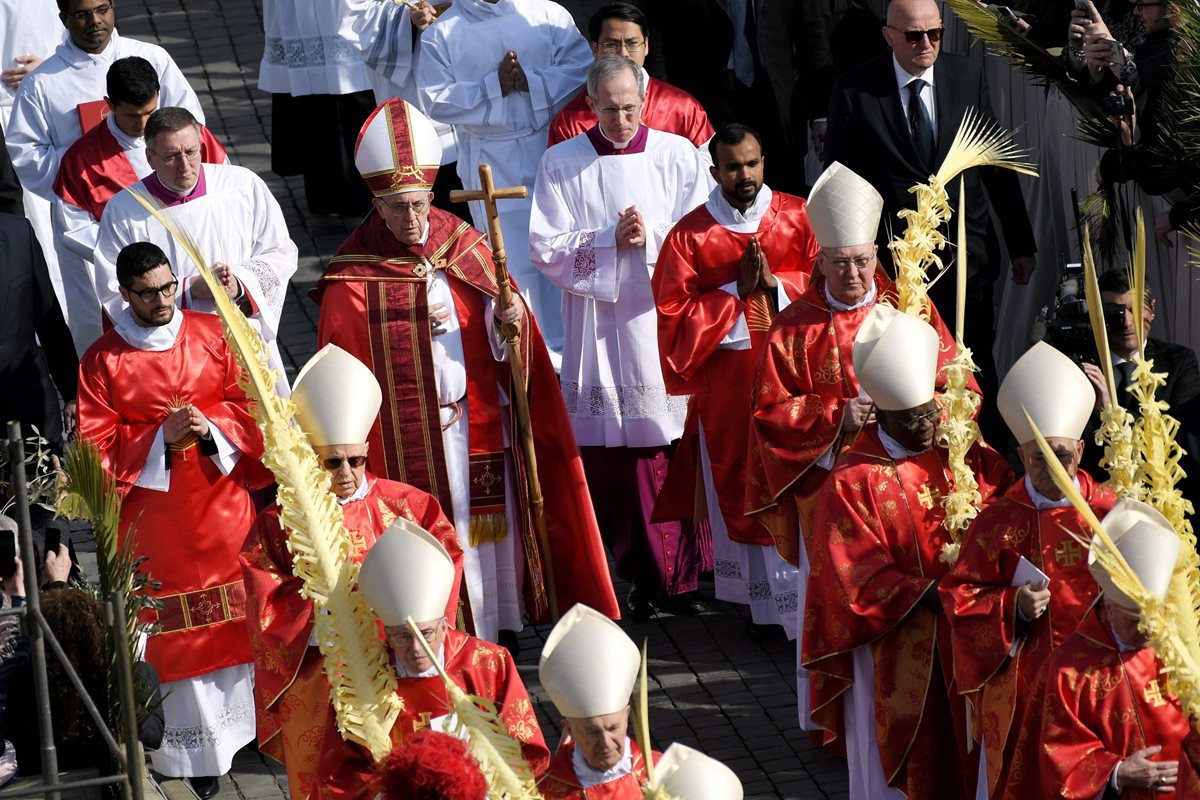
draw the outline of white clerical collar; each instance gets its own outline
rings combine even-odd
[[[438,676],[437,666],[441,665],[444,669],[444,642],[439,648],[437,654],[437,665],[432,665],[427,669],[419,673],[414,673],[410,671],[397,659],[395,661],[395,669],[397,678],[428,678]]]
[[[140,325],[134,319],[130,309],[127,305],[120,312],[114,326],[115,330],[130,346],[147,351],[165,351],[174,346],[182,321],[182,311],[176,309],[167,325],[149,327]]]
[[[718,224],[736,233],[757,233],[759,223],[772,203],[772,191],[766,184],[762,186],[754,202],[743,212],[733,207],[724,195],[719,183],[711,192],[706,203],[706,208]]]
[[[64,59],[74,66],[89,62],[96,63],[111,63],[117,50],[118,34],[115,26],[111,33],[110,39],[104,50],[99,53],[88,53],[77,46],[68,35],[64,39],[62,44],[64,55],[69,57]]]
[[[924,451],[916,451],[910,450],[896,440],[887,433],[882,426],[877,424],[877,430],[881,441],[887,454],[894,460],[897,461],[921,455]]]
[[[597,131],[604,140],[609,143],[613,149],[619,151],[627,149],[636,137],[640,129],[640,124],[626,142],[617,142],[613,140],[605,134],[602,127],[597,126]]]
[[[632,772],[632,752],[628,735],[624,744],[624,752],[620,761],[610,769],[601,771],[593,768],[588,764],[577,744],[573,749],[572,756],[572,764],[577,780],[584,789],[614,781]]]
[[[1030,477],[1027,473],[1024,478],[1024,486],[1031,501],[1036,510],[1041,511],[1056,508],[1062,508],[1070,505],[1070,499],[1064,496],[1058,500],[1053,500],[1040,493],[1035,487]],[[1077,477],[1072,480],[1077,490],[1080,485]]]
[[[934,66],[931,66],[920,75],[913,75],[902,68],[893,53],[893,64],[895,76],[898,87],[902,89],[915,80],[919,79],[924,80],[931,88],[934,84]]]
[[[823,294],[826,301],[834,311],[845,312],[860,309],[874,303],[876,295],[876,286],[873,279],[867,293],[859,302],[852,305],[843,303],[832,296],[827,283],[823,287]]]
[[[105,122],[109,129],[123,150],[145,149],[145,142],[143,137],[133,137],[123,131],[116,123],[115,114],[110,114],[106,117]]]
[[[338,498],[339,505],[346,505],[350,503],[363,500],[367,495],[369,482],[365,476],[353,494],[345,498]]]

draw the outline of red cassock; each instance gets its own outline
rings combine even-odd
[[[699,148],[707,143],[714,133],[706,112],[699,102],[688,93],[670,84],[651,77],[647,83],[641,121],[649,128],[681,136],[690,140]],[[588,106],[586,88],[558,112],[549,128],[548,147],[570,139],[595,126],[597,121],[596,113]]]
[[[770,268],[791,301],[800,296],[808,282],[819,247],[808,220],[805,199],[775,191],[755,234],[734,232],[718,224],[704,204],[685,215],[670,232],[661,249],[651,282],[658,314],[658,341],[664,379],[669,394],[691,396],[687,430],[695,433],[697,420],[703,427],[720,507],[731,540],[765,546],[773,541],[765,527],[743,515],[751,383],[758,357],[774,314],[772,300],[759,289],[744,301],[720,288],[738,279],[741,258],[752,237],[758,238]],[[690,518],[699,463],[688,452],[696,445],[689,441],[674,458],[666,492],[680,486],[682,497],[661,499],[657,509],[676,508],[675,516]],[[750,333],[751,349],[737,350],[717,347],[744,313]]]
[[[816,463],[832,446],[836,451],[850,444],[841,427],[844,407],[861,392],[852,363],[853,340],[872,306],[834,312],[825,297],[826,280],[817,272],[801,296],[775,318],[760,354],[754,379],[745,486],[745,509],[768,529],[782,558],[795,566],[799,564],[800,531],[810,531],[816,493],[829,473]],[[941,338],[939,368],[955,355],[955,341],[932,306],[932,323]],[[898,307],[899,302],[891,281],[877,268],[874,274],[877,301]],[[973,377],[968,386],[980,393]]]
[[[106,123],[97,125],[80,137],[64,154],[53,187],[56,194],[66,202],[85,210],[97,221],[101,219],[105,206],[111,198],[140,180],[125,152]],[[226,150],[203,124],[200,128],[201,159],[204,163],[223,164],[227,159]]]
[[[287,536],[280,526],[278,508],[268,508],[258,515],[244,544],[240,559],[247,587],[250,633],[254,651],[256,719],[260,750],[286,765],[291,798],[308,798],[314,795],[317,764],[322,735],[333,712],[323,658],[317,648],[308,646],[314,625],[312,601],[301,596],[302,581],[293,575],[293,558],[287,547]],[[376,478],[368,473],[363,477],[368,486],[366,497],[341,505],[346,528],[358,545],[351,556],[359,564],[369,549],[397,516],[409,519],[432,533],[452,556],[456,569],[455,587],[447,607],[447,619],[455,620],[463,554],[456,533],[433,496],[405,484]]]
[[[448,517],[453,509],[440,428],[427,297],[426,260],[446,273],[459,319],[466,364],[472,516],[504,512],[504,429],[516,432],[511,406],[501,407],[499,386],[511,387],[510,365],[495,361],[489,341],[491,320],[484,317],[485,299],[498,296],[494,267],[484,235],[449,213],[433,207],[429,217],[429,235],[425,245],[403,246],[372,211],[336,253],[311,296],[321,307],[317,344],[335,343],[367,364],[380,379],[384,405],[368,437],[372,471],[432,493]],[[548,554],[538,544],[525,483],[525,464],[520,447],[511,448],[518,485],[514,487],[520,508],[518,525],[526,558],[526,608],[534,624],[549,622],[544,570],[553,570],[560,613],[580,601],[615,619],[620,616],[585,478],[558,382],[536,322],[527,313],[522,324],[522,347],[534,442],[550,543]]]
[[[149,639],[146,656],[164,682],[187,678],[254,660],[246,625],[246,594],[238,558],[241,543],[255,516],[248,489],[264,486],[261,436],[237,380],[242,373],[226,343],[218,317],[179,310],[182,320],[174,345],[166,351],[140,350],[128,344],[115,330],[102,335],[88,350],[81,361],[78,400],[80,435],[99,446],[105,468],[113,473],[123,497],[121,512],[121,543],[134,525],[133,553],[146,559],[140,566],[158,586],[150,592],[164,607],[147,613],[147,621],[157,622],[160,631]],[[229,476],[224,475],[195,437],[169,447],[169,491],[163,492],[135,486],[163,421],[176,407],[192,403],[242,454]]]
[[[1087,552],[1070,534],[1091,537],[1091,529],[1071,506],[1037,511],[1022,479],[979,515],[968,530],[959,559],[940,586],[952,633],[956,683],[973,704],[976,739],[986,741],[989,798],[1002,783],[1002,769],[1010,762],[1017,737],[1011,734],[1014,723],[1021,719],[1040,670],[1053,649],[1074,632],[1099,593],[1098,587],[1087,568]],[[1030,623],[1019,622],[1016,609],[1017,587],[1010,586],[1015,568],[1022,555],[1050,577],[1051,602],[1046,614]],[[1082,471],[1078,472],[1079,490],[1098,517],[1103,518],[1117,501],[1115,495]]]
[[[825,743],[832,743],[842,731],[841,695],[853,684],[851,651],[860,646],[873,646],[876,728],[883,771],[889,782],[912,798],[961,798],[975,775],[964,775],[946,755],[957,745],[961,764],[967,764],[965,705],[954,684],[948,620],[919,602],[927,590],[946,575],[950,567],[940,559],[942,546],[952,540],[942,525],[945,515],[940,502],[951,486],[946,452],[939,448],[895,462],[884,449],[875,426],[869,426],[843,456],[820,491],[809,556],[811,565],[802,651],[802,665],[809,670],[812,718],[826,730]],[[1013,479],[1004,457],[985,445],[975,445],[967,456],[985,503]]]
[[[1065,798],[1092,800],[1100,795],[1119,761],[1140,750],[1157,745],[1164,749],[1152,757],[1152,761],[1176,761],[1183,758],[1182,746],[1190,728],[1177,700],[1167,692],[1159,673],[1162,666],[1151,647],[1121,652],[1116,644],[1105,609],[1099,602],[1067,640],[1050,654],[1040,674],[1020,729],[1003,797],[1018,800]],[[1120,796],[1125,800],[1145,800],[1164,796],[1144,789],[1126,788]],[[1190,799],[1196,795],[1177,793],[1167,796]],[[1184,777],[1190,783],[1196,779],[1190,773]]]
[[[575,748],[573,741],[567,739],[561,743],[550,762],[549,768],[538,784],[538,788],[545,800],[642,800],[644,795],[642,787],[649,782],[644,757],[636,741],[630,739],[629,743],[632,761],[632,772],[615,780],[585,788],[580,783],[575,772],[572,761]],[[652,753],[655,765],[659,762],[662,754],[656,751]]]
[[[453,681],[469,694],[493,701],[510,737],[521,743],[522,755],[536,776],[545,771],[550,756],[525,687],[509,652],[504,648],[450,629],[444,642],[444,669]],[[331,718],[323,739],[318,771],[317,797],[326,800],[374,797],[371,785],[373,763],[366,749],[341,739]],[[399,678],[397,693],[403,701],[403,708],[391,732],[392,746],[402,746],[407,735],[429,726],[430,720],[445,715],[449,706],[449,697],[441,678],[435,676],[428,678]]]

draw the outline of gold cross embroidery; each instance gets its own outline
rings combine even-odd
[[[1082,548],[1077,542],[1069,540],[1061,543],[1054,549],[1055,561],[1061,565],[1069,568],[1074,566],[1082,557]]]
[[[421,712],[419,715],[419,719],[413,721],[412,724],[413,732],[429,728],[432,716],[433,716],[431,712]]]
[[[1158,679],[1152,679],[1146,686],[1143,693],[1145,701],[1153,707],[1161,707],[1167,704],[1163,697]]]
[[[473,482],[480,485],[483,489],[485,494],[491,494],[492,487],[502,480],[499,476],[492,472],[489,465],[485,465],[483,473],[473,479]]]
[[[935,488],[927,484],[917,493],[917,498],[924,509],[931,509],[940,501],[941,497],[940,492]]]

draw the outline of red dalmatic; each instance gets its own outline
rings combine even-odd
[[[615,780],[585,788],[580,783],[573,766],[574,741],[565,739],[554,754],[547,771],[538,784],[538,788],[545,800],[641,800],[644,796],[643,788],[649,781],[644,757],[636,741],[630,738],[629,743],[632,761],[632,772]],[[661,757],[661,752],[652,752],[654,763],[657,764]]]
[[[511,389],[510,365],[495,361],[489,340],[493,320],[484,317],[485,300],[499,294],[490,251],[483,235],[450,213],[434,208],[430,210],[428,239],[424,245],[403,246],[372,211],[336,253],[312,296],[321,306],[317,346],[333,342],[366,363],[380,380],[383,396],[382,410],[368,437],[372,471],[432,493],[449,517],[453,508],[440,428],[426,282],[427,262],[447,275],[459,319],[466,364],[472,516],[505,511],[505,457],[510,452],[516,469],[517,525],[526,557],[527,608],[534,623],[549,622],[544,570],[553,570],[560,614],[579,601],[615,619],[620,616],[592,505],[559,385],[535,320],[527,313],[523,321],[521,342],[536,454],[550,544],[549,553],[538,543],[525,482],[526,467],[520,447],[505,448],[503,430],[516,432],[511,406],[501,407],[499,386]]]
[[[333,712],[329,697],[330,691],[320,651],[309,643],[314,627],[312,601],[301,596],[302,580],[293,574],[293,558],[287,547],[287,535],[280,526],[278,509],[273,507],[259,514],[245,542],[240,559],[246,583],[249,608],[247,617],[254,651],[256,719],[260,750],[286,765],[292,798],[308,798],[314,794],[321,737]],[[463,555],[455,530],[432,495],[401,483],[378,479],[366,473],[367,493],[362,499],[342,504],[345,527],[358,545],[351,556],[358,564],[386,528],[399,516],[410,520],[431,532],[451,554],[456,568],[456,582],[445,613],[452,623],[456,616]]]
[[[1016,737],[1011,735],[1013,724],[1021,719],[1041,667],[1052,651],[1074,632],[1099,592],[1087,566],[1087,552],[1070,534],[1091,537],[1090,527],[1071,506],[1037,511],[1022,479],[979,515],[968,530],[957,563],[940,585],[953,637],[955,674],[959,690],[970,697],[975,713],[976,739],[985,741],[990,798],[1001,783],[1003,767],[1010,763]],[[1018,621],[1016,599],[1018,588],[1011,585],[1014,571],[1022,555],[1050,577],[1051,602],[1045,615],[1031,622]],[[1081,470],[1078,474],[1080,492],[1100,519],[1114,506],[1116,496]]]
[[[663,244],[651,282],[658,314],[658,344],[667,391],[676,395],[690,395],[688,430],[695,431],[697,419],[702,424],[722,515],[732,540],[757,545],[771,544],[771,536],[761,524],[744,516],[744,491],[751,384],[757,359],[774,315],[773,304],[765,291],[757,290],[744,301],[720,288],[738,279],[741,258],[752,237],[758,238],[770,268],[790,299],[798,297],[807,285],[819,247],[809,223],[804,199],[775,191],[756,233],[737,233],[719,224],[703,204],[681,218]],[[672,476],[669,485],[687,486],[677,506],[671,498],[660,499],[659,510],[671,503],[681,518],[690,517],[696,482]],[[744,314],[750,333],[750,349],[720,349],[719,344]],[[694,464],[683,447],[674,460],[672,472],[693,470]]]
[[[641,122],[649,128],[678,135],[688,139],[699,148],[707,143],[714,132],[704,109],[696,99],[686,92],[665,82],[650,77],[646,87],[646,96],[643,102]],[[552,146],[585,132],[597,124],[597,115],[587,104],[586,88],[563,107],[554,118],[549,129],[548,146]]]
[[[494,702],[508,735],[521,744],[522,755],[536,776],[545,771],[550,756],[526,690],[510,654],[504,648],[450,629],[444,641],[444,669],[453,681],[468,693]],[[317,797],[326,800],[374,797],[371,779],[374,765],[369,753],[358,745],[343,740],[338,733],[331,714],[323,739],[318,770]],[[407,735],[430,726],[430,721],[447,714],[450,701],[441,677],[428,678],[399,678],[397,692],[402,700],[402,710],[391,731],[392,746],[402,746]]]
[[[896,462],[887,454],[873,425],[859,436],[830,475],[819,495],[809,556],[811,567],[802,653],[803,666],[809,670],[812,718],[826,730],[826,742],[833,742],[841,728],[841,695],[853,684],[852,650],[867,645],[873,650],[876,728],[883,771],[889,783],[915,798],[958,797],[974,778],[959,766],[967,764],[965,706],[954,682],[950,630],[946,618],[920,602],[928,589],[946,576],[950,566],[941,559],[942,546],[951,542],[940,501],[950,489],[950,476],[945,451],[938,448]],[[985,503],[1013,478],[1004,458],[984,445],[975,445],[967,456]],[[948,749],[959,756],[959,763],[947,758]]]
[[[1160,675],[1161,666],[1152,647],[1122,652],[1116,644],[1105,609],[1098,603],[1067,640],[1050,654],[1034,688],[1020,729],[1002,797],[1017,800],[1099,798],[1119,761],[1144,748],[1159,745],[1163,750],[1150,758],[1154,761],[1177,761],[1183,758],[1182,744],[1191,731],[1177,700],[1167,692]],[[1161,795],[1146,789],[1124,788],[1122,800],[1147,800],[1164,795],[1190,799],[1190,794]],[[1190,768],[1180,768],[1181,776],[1194,786]]]
[[[163,608],[147,613],[147,621],[158,623],[158,632],[149,638],[146,656],[164,682],[188,678],[254,660],[246,627],[246,593],[237,554],[255,515],[247,488],[263,485],[261,436],[238,382],[241,371],[226,343],[218,317],[178,310],[183,317],[174,344],[165,351],[141,350],[130,345],[115,331],[108,331],[89,348],[81,362],[78,400],[80,435],[99,446],[105,468],[114,474],[123,499],[121,511],[121,546],[133,525],[133,553],[146,558],[141,567],[157,585],[151,592]],[[194,437],[169,446],[169,490],[165,492],[135,486],[165,418],[184,404],[194,405],[243,454],[227,477]]]

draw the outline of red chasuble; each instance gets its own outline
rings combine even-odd
[[[522,756],[537,776],[546,769],[550,756],[525,687],[509,652],[504,648],[450,629],[444,643],[444,668],[453,681],[470,694],[493,701],[510,737],[521,743]],[[320,755],[316,796],[322,800],[374,797],[371,783],[373,764],[369,753],[359,745],[344,741],[337,732],[333,717],[329,715]],[[429,726],[430,720],[446,714],[450,701],[441,677],[428,678],[399,678],[397,693],[403,701],[403,708],[391,732],[392,746],[402,746],[407,735]]]
[[[952,633],[955,670],[959,691],[969,695],[975,711],[976,738],[985,740],[988,762],[989,798],[1001,781],[1002,769],[1010,762],[1016,737],[1011,735],[1013,724],[1022,718],[1040,669],[1052,650],[1073,633],[1098,594],[1098,587],[1087,568],[1087,552],[1069,533],[1090,538],[1091,529],[1070,506],[1037,511],[1030,500],[1024,480],[1020,480],[975,519],[968,531],[957,563],[940,585]],[[1050,577],[1051,602],[1046,614],[1030,623],[1018,622],[1016,607],[1017,587],[1011,586],[1012,575],[1022,555]],[[1082,470],[1077,474],[1081,492],[1099,519],[1109,512],[1117,499]],[[1014,643],[1018,645],[1015,656],[1010,656]]]
[[[302,581],[293,575],[293,558],[287,547],[287,534],[280,528],[278,508],[269,508],[259,514],[244,544],[240,558],[247,588],[250,635],[255,657],[255,699],[259,749],[286,765],[292,798],[308,798],[314,794],[320,739],[332,711],[323,658],[317,648],[308,646],[314,628],[312,602],[300,595]],[[453,557],[456,570],[455,588],[447,607],[447,617],[452,623],[456,616],[463,555],[456,533],[433,496],[405,484],[376,478],[368,473],[363,477],[369,488],[364,498],[341,505],[346,527],[358,545],[352,555],[357,564],[396,517],[409,519],[432,533]]]
[[[704,204],[684,216],[671,231],[661,249],[651,282],[658,314],[658,341],[664,379],[669,394],[690,396],[688,428],[694,432],[697,418],[703,426],[720,508],[731,540],[758,545],[771,545],[771,536],[761,524],[744,516],[747,437],[750,408],[750,389],[757,358],[771,323],[774,307],[765,292],[757,291],[744,301],[720,288],[738,279],[741,258],[752,237],[758,238],[772,272],[792,300],[796,299],[807,285],[819,247],[808,220],[805,199],[773,191],[771,203],[755,234],[734,232],[718,224]],[[719,344],[745,312],[752,347],[744,350],[720,349]],[[683,499],[684,516],[689,516],[697,480],[673,476],[676,486],[687,486]],[[672,470],[691,471],[695,463],[685,455],[674,460]]]
[[[83,134],[64,154],[53,187],[56,194],[66,202],[85,210],[97,221],[101,219],[105,206],[111,198],[140,180],[123,148],[106,124],[100,124]],[[225,149],[206,127],[200,125],[201,160],[205,163],[222,164],[228,159]]]
[[[745,509],[768,529],[782,558],[796,566],[799,562],[800,532],[812,530],[813,500],[829,471],[815,463],[832,447],[835,452],[848,445],[841,428],[844,405],[861,393],[852,362],[853,340],[872,306],[834,312],[826,298],[824,277],[817,272],[802,295],[775,318],[761,352],[754,378],[745,487]],[[954,340],[932,306],[932,323],[941,338],[939,368],[955,354]],[[896,307],[899,303],[891,282],[878,267],[874,274],[877,300]],[[968,386],[979,393],[974,377]]]
[[[649,780],[643,755],[636,741],[631,738],[629,742],[632,761],[632,772],[615,780],[585,788],[579,782],[573,766],[574,742],[568,739],[562,742],[551,760],[548,771],[538,783],[538,788],[545,800],[642,800],[644,794],[642,788]],[[652,752],[654,763],[658,764],[662,753]]]
[[[688,138],[698,148],[704,146],[712,136],[714,132],[704,109],[698,101],[688,93],[670,84],[651,77],[647,83],[641,121],[647,127]],[[586,88],[558,112],[549,128],[548,147],[570,139],[595,126],[597,122],[596,113],[586,104]]]
[[[494,268],[484,235],[450,213],[433,207],[429,217],[429,235],[425,245],[403,246],[372,211],[339,249],[311,296],[321,307],[317,346],[333,342],[372,367],[383,389],[383,406],[369,437],[371,470],[433,494],[449,518],[453,510],[442,442],[427,298],[426,260],[446,273],[459,319],[466,366],[469,426],[472,517],[504,513],[504,430],[516,431],[511,405],[501,407],[499,386],[510,387],[512,369],[494,358],[489,340],[492,321],[484,316],[484,299],[498,295]],[[520,447],[511,448],[517,485],[512,487],[520,505],[518,524],[526,559],[526,607],[535,625],[549,622],[544,571],[553,570],[560,614],[579,601],[615,619],[620,615],[584,474],[557,379],[536,322],[527,314],[522,324],[522,346],[536,455],[550,543],[548,554],[538,543],[526,489],[525,464]]]
[[[252,488],[262,485],[262,436],[247,409],[247,398],[237,382],[241,371],[226,343],[218,317],[178,310],[183,317],[174,345],[166,351],[140,350],[128,344],[115,330],[102,335],[88,350],[81,361],[78,397],[80,435],[99,446],[105,468],[112,472],[124,497],[121,512],[121,544],[134,525],[133,553],[146,558],[141,567],[157,585],[151,592],[164,606],[148,613],[147,621],[158,623],[158,632],[149,638],[146,656],[164,682],[188,678],[254,660],[246,625],[246,593],[237,554],[255,515],[246,484],[253,479]],[[160,427],[172,410],[190,402],[243,454],[228,478],[210,456],[202,454],[196,437],[169,447],[169,492],[135,487]]]
[[[945,515],[939,501],[949,490],[950,474],[944,450],[938,448],[895,462],[882,446],[876,426],[869,426],[840,460],[819,493],[810,557],[811,566],[802,652],[802,665],[809,670],[812,718],[825,729],[827,744],[839,736],[842,715],[840,697],[853,683],[852,649],[871,644],[874,658],[876,727],[883,770],[888,782],[913,798],[959,797],[974,779],[947,757],[959,753],[961,765],[967,763],[965,706],[954,683],[948,620],[919,602],[927,590],[946,575],[950,567],[940,559],[942,545],[952,541],[942,524]],[[966,457],[975,474],[985,503],[1013,479],[1005,459],[985,445],[975,445]]]
[[[1166,691],[1159,673],[1161,665],[1152,648],[1119,652],[1104,608],[1099,602],[1067,640],[1050,654],[1039,677],[1018,734],[1018,738],[1003,797],[1015,800],[1038,800],[1042,798],[1098,798],[1120,760],[1144,748],[1159,745],[1164,749],[1151,759],[1155,761],[1175,761],[1183,758],[1182,745],[1190,730],[1177,700]],[[1159,795],[1148,790],[1128,788],[1121,793],[1122,800],[1145,800],[1165,796],[1191,799],[1192,794]]]

